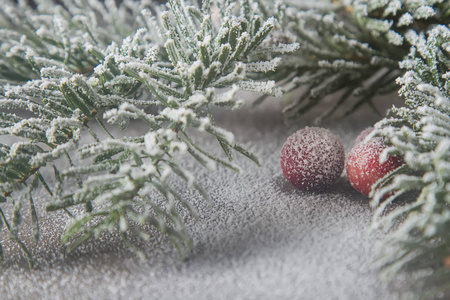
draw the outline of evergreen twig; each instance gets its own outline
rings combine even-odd
[[[214,170],[216,163],[238,171],[234,164],[212,154],[192,138],[189,128],[214,136],[223,149],[227,158],[231,160],[233,149],[259,163],[255,156],[235,142],[233,134],[217,126],[210,111],[211,106],[235,108],[242,102],[234,96],[241,89],[279,96],[280,90],[265,75],[275,70],[281,59],[272,57],[272,52],[258,54],[275,24],[274,18],[264,18],[255,1],[241,1],[213,16],[211,5],[217,8],[226,3],[205,0],[201,7],[194,1],[168,1],[168,6],[159,6],[151,2],[123,1],[118,5],[113,1],[82,0],[78,1],[66,0],[62,6],[39,0],[35,9],[22,2],[7,2],[0,10],[4,18],[1,25],[0,78],[2,82],[0,89],[0,134],[23,138],[20,142],[0,146],[0,201],[7,202],[13,196],[19,199],[26,198],[30,205],[34,237],[38,238],[39,226],[32,193],[42,185],[52,197],[46,211],[64,210],[71,219],[61,240],[71,252],[87,240],[109,230],[117,230],[130,246],[130,236],[145,237],[140,225],[149,224],[167,234],[181,252],[192,247],[192,241],[185,231],[180,212],[182,206],[195,216],[195,208],[170,187],[171,177],[179,177],[191,188],[196,189],[208,201],[209,197],[190,172],[181,166],[180,159],[187,153],[209,170]],[[144,135],[115,138],[106,122],[113,128],[125,129],[130,119],[140,120],[149,129]],[[12,235],[31,260],[31,253],[19,239],[22,200],[14,204]],[[94,138],[92,143],[82,145],[79,139],[88,133]],[[96,122],[106,134],[106,138],[95,132],[92,122]],[[54,178],[39,171],[49,166],[54,168]],[[73,214],[68,209],[73,206],[83,206],[85,211]],[[299,45],[293,44],[283,52],[294,52]],[[158,108],[159,114],[148,113],[150,107]],[[66,158],[66,166],[56,168],[56,163],[63,164]],[[53,189],[46,182],[54,182]]]

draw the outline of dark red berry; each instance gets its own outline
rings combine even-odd
[[[309,191],[320,191],[332,185],[342,173],[345,163],[345,154],[343,145],[339,138],[327,129],[315,127],[307,127],[296,132],[288,138],[282,148],[280,156],[281,167],[284,175],[290,183],[299,189]]]

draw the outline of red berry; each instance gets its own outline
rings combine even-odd
[[[355,142],[355,146],[360,143],[363,142],[367,135],[371,133],[374,129],[373,127],[369,127],[365,129],[359,134],[360,135],[356,138]]]
[[[347,159],[346,168],[347,175],[350,182],[353,187],[367,197],[372,190],[372,185],[389,173],[401,166],[404,162],[402,156],[389,156],[387,160],[381,164],[379,158],[382,151],[387,147],[381,138],[375,138],[365,143],[361,142],[356,144],[355,145],[348,155]],[[362,141],[365,136],[361,139]]]
[[[280,156],[281,167],[284,175],[289,182],[300,190],[313,191],[317,191],[322,190],[332,185],[341,174],[345,164],[345,154],[343,146],[338,137],[333,134],[330,130],[316,127],[307,127],[296,132],[288,138],[282,148]]]

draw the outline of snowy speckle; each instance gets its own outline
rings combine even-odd
[[[412,15],[408,12],[407,12],[403,14],[399,19],[397,26],[407,26],[413,23],[414,21],[414,19]]]

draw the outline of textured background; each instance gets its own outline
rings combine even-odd
[[[200,218],[196,223],[187,218],[188,229],[195,242],[195,249],[183,262],[167,238],[155,232],[149,244],[138,245],[148,257],[144,260],[137,259],[123,244],[116,233],[108,233],[88,243],[71,255],[65,255],[59,240],[67,218],[59,213],[43,214],[45,192],[35,196],[42,222],[40,242],[32,248],[38,264],[36,270],[29,270],[17,247],[7,240],[7,233],[3,228],[0,238],[5,247],[5,254],[8,259],[0,271],[0,299],[281,299],[398,299],[397,291],[380,282],[372,264],[374,244],[382,237],[381,233],[369,233],[371,214],[368,200],[353,190],[344,176],[328,191],[321,193],[308,193],[295,190],[285,180],[279,166],[279,152],[288,135],[312,121],[306,118],[290,127],[284,123],[277,101],[272,101],[252,110],[245,109],[233,112],[218,112],[218,123],[236,134],[236,139],[252,149],[263,161],[262,168],[244,158],[237,160],[244,171],[240,175],[221,167],[215,173],[209,174],[190,161],[185,162],[195,168],[199,180],[213,197],[213,205],[208,208],[197,193],[187,190],[180,183],[179,190],[199,208]],[[363,109],[345,120],[335,119],[321,125],[330,129],[341,137],[347,152],[360,131],[375,122],[379,117]],[[203,143],[218,153],[221,149],[207,138]],[[27,224],[24,224],[24,240],[29,239]]]

